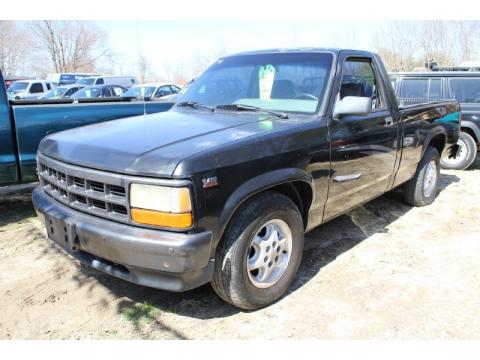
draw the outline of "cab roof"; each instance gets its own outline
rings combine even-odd
[[[480,77],[480,71],[422,71],[420,72],[393,72],[389,73],[390,76],[407,77]]]
[[[325,52],[338,54],[343,51],[353,52],[361,54],[374,54],[374,53],[366,51],[351,49],[336,48],[308,47],[299,47],[295,48],[277,48],[257,50],[252,51],[242,52],[226,56],[224,57],[247,55],[269,54],[276,53],[325,53]]]

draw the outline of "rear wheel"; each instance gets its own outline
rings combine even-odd
[[[268,305],[279,299],[288,289],[292,282],[300,264],[303,248],[304,232],[302,219],[298,209],[291,199],[281,194],[274,192],[268,192],[257,196],[244,205],[236,214],[229,225],[218,248],[215,263],[215,270],[212,286],[217,294],[224,300],[239,308],[248,309],[257,309]]]
[[[404,188],[403,190],[405,202],[410,205],[419,207],[431,204],[435,199],[438,191],[440,176],[440,157],[437,149],[432,147],[428,147],[418,166],[414,177],[404,184]]]
[[[473,137],[469,134],[461,131],[457,143],[459,146],[456,156],[451,158],[448,156],[451,154],[444,154],[441,159],[441,167],[445,169],[459,170],[463,170],[467,168],[472,165],[475,160],[477,153],[477,148],[476,143]]]

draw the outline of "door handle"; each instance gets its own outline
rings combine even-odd
[[[334,182],[343,182],[355,180],[356,180],[362,177],[362,173],[355,173],[357,174],[341,175],[335,176],[333,179]]]
[[[385,127],[389,127],[395,124],[394,123],[392,116],[391,118],[391,116],[387,116],[389,117],[386,117],[384,121]]]

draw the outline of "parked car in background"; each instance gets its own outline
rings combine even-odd
[[[38,177],[36,171],[36,158],[38,145],[41,139],[48,134],[85,125],[110,120],[170,110],[173,103],[163,102],[151,102],[141,103],[120,98],[92,99],[79,99],[77,104],[70,99],[43,99],[8,101],[5,88],[0,88],[0,186],[18,183],[25,183],[37,181]],[[0,83],[4,80],[0,71]]]
[[[377,55],[363,51],[308,48],[259,51],[228,56],[218,61],[190,86],[179,102],[168,112],[73,129],[45,137],[39,145],[38,162],[39,186],[33,192],[33,205],[44,222],[49,239],[81,262],[118,278],[146,286],[173,291],[184,291],[210,282],[220,298],[242,309],[258,309],[274,302],[287,292],[295,277],[303,255],[304,233],[394,188],[402,187],[405,203],[414,206],[427,206],[436,199],[440,182],[439,154],[454,147],[458,138],[459,106],[458,101],[443,101],[430,104],[398,106],[384,66]]]
[[[169,83],[152,83],[150,84],[146,84],[138,85],[134,86],[122,95],[124,97],[132,97],[140,99],[156,99],[161,98],[178,93],[181,90],[180,87],[175,84]]]
[[[42,100],[53,99],[62,99],[71,97],[74,94],[79,90],[85,87],[85,85],[79,84],[73,84],[69,85],[64,85],[56,87],[55,87],[40,97],[38,98]]]
[[[51,83],[44,80],[22,80],[13,82],[7,89],[9,100],[33,99],[37,99],[41,96],[48,91],[52,89]]]
[[[162,101],[163,100],[174,102],[177,102],[181,97],[187,90],[192,83],[197,79],[195,78],[186,83],[178,92],[173,94],[162,97]]]
[[[13,82],[21,80],[34,80],[35,78],[36,77],[22,76],[8,76],[4,78],[4,80],[6,88],[8,88]]]
[[[71,98],[75,99],[88,98],[100,98],[119,97],[123,95],[128,89],[125,87],[117,85],[97,85],[95,86],[87,86],[81,89],[72,95]]]
[[[49,74],[47,77],[47,81],[51,82],[53,86],[59,86],[73,84],[77,82],[79,80],[87,77],[98,76],[100,76],[98,74],[88,73],[52,73],[54,74]]]
[[[78,80],[77,83],[86,85],[90,86],[101,85],[119,85],[124,87],[129,88],[137,84],[139,82],[135,76],[96,76],[94,77],[88,77]]]
[[[457,156],[454,159],[447,156],[442,157],[441,163],[443,168],[461,170],[471,166],[480,150],[480,71],[465,71],[467,68],[461,68],[461,71],[456,71],[455,68],[449,68],[449,71],[411,72],[394,73],[390,74],[395,90],[396,96],[410,103],[417,103],[426,101],[434,101],[446,99],[455,99],[460,103],[461,111],[461,131],[459,135],[458,145],[459,145]]]

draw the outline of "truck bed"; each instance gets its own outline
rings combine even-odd
[[[7,105],[10,119],[0,119],[0,139],[4,140],[0,150],[0,184],[36,181],[36,155],[38,144],[43,137],[51,133],[94,123],[147,114],[166,111],[170,109],[173,103],[161,101],[132,101],[128,99],[117,99],[95,99],[81,100],[77,103],[70,99],[62,100],[34,101],[29,100],[19,101],[10,101]]]

